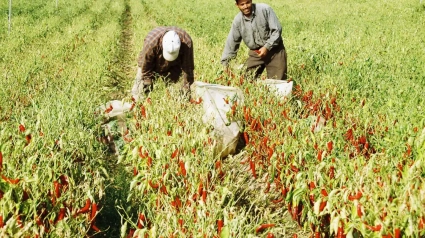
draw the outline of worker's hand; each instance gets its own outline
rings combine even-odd
[[[143,91],[146,97],[153,89],[153,84],[146,84],[144,83],[143,87]]]
[[[260,58],[264,58],[268,53],[268,49],[267,48],[263,46],[263,48],[262,46],[259,50],[255,50],[255,51],[258,55]]]

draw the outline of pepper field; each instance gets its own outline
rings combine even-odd
[[[289,97],[281,98],[272,93],[258,81],[249,83],[236,69],[231,76],[223,73],[220,58],[232,20],[239,11],[231,0],[197,1],[134,0],[50,1],[1,1],[0,41],[0,237],[348,237],[425,237],[425,20],[425,5],[418,0],[341,1],[267,0],[282,23],[284,41],[288,56],[288,74],[295,87]],[[167,86],[159,80],[148,99],[134,105],[127,117],[127,129],[108,136],[116,141],[115,148],[110,148],[98,107],[115,98],[132,103],[129,93],[136,71],[138,54],[142,47],[144,37],[153,27],[172,24],[183,28],[193,37],[195,57],[195,80],[240,88],[244,94],[244,105],[234,102],[229,116],[243,124],[237,153],[222,159],[214,152],[215,140],[209,136],[211,128],[202,122],[202,104],[197,97],[190,102],[179,97],[179,85]],[[242,42],[238,56],[232,64],[235,68],[247,58],[247,49]],[[318,131],[314,128],[321,122],[325,122]]]

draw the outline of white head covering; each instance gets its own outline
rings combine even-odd
[[[163,57],[168,61],[174,61],[178,56],[181,44],[180,38],[176,32],[171,30],[166,33],[163,37],[162,45],[163,47]]]

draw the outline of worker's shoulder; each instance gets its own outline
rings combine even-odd
[[[189,35],[189,33],[185,30],[181,28],[176,26],[172,26],[171,28],[170,26],[170,30],[173,30],[177,32],[178,33],[185,34]]]
[[[179,27],[175,26],[171,27],[170,26],[169,30],[173,30],[173,31],[177,32],[177,33],[180,37],[182,42],[187,43],[191,43],[192,41],[192,39],[189,33],[185,30]]]

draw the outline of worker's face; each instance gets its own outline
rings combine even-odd
[[[247,16],[247,17],[251,16],[252,12],[252,0],[238,0],[237,3],[235,3],[238,8],[239,8],[243,15]]]

